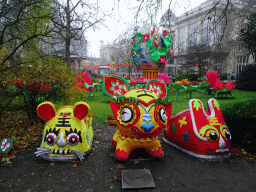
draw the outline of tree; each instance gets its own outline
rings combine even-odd
[[[256,12],[255,12],[251,14],[247,17],[248,20],[240,31],[239,36],[241,37],[241,41],[245,44],[246,48],[249,52],[250,54],[254,55],[255,58],[256,54]]]
[[[41,38],[46,37],[51,31],[51,27],[48,25],[51,17],[51,11],[50,1],[42,0],[8,0],[10,1],[4,0],[0,2],[0,85],[1,89],[0,94],[1,99],[0,108],[0,118],[2,112],[7,108],[12,101],[18,94],[12,92],[11,86],[9,83],[10,77],[16,75],[22,65],[28,64],[28,65],[32,64],[40,58],[45,57],[39,51],[39,47],[38,43]]]
[[[52,28],[48,24],[51,17],[50,11],[52,7],[48,4],[52,1],[40,0],[26,0],[22,1],[18,0],[14,0],[10,1],[5,0],[0,2],[0,53],[2,53],[2,57],[0,59],[0,72],[4,71],[16,66],[21,65],[19,58],[23,57],[25,53],[29,51],[38,49],[38,40],[43,37],[47,37],[47,35],[51,32]],[[30,61],[26,61],[27,63]]]
[[[130,75],[133,65],[130,65],[131,62],[132,64],[132,58],[131,53],[132,47],[131,42],[132,42],[130,38],[129,39],[122,36],[120,36],[119,42],[115,44],[116,46],[115,45],[116,52],[115,50],[116,58],[118,58],[119,63],[126,63],[127,65],[127,70],[129,79],[130,79]]]
[[[53,4],[54,9],[53,14],[52,21],[54,28],[52,35],[51,41],[47,41],[47,43],[55,44],[59,44],[65,48],[65,60],[69,68],[71,66],[70,59],[71,47],[72,41],[77,40],[79,41],[83,39],[84,33],[87,29],[92,27],[96,27],[96,24],[103,22],[106,15],[100,8],[97,4],[92,3],[86,0],[80,0],[76,1],[70,0],[66,0],[66,3],[62,3],[61,1],[55,0]]]
[[[204,68],[209,66],[209,60],[212,52],[211,51],[211,47],[208,45],[210,44],[199,44],[191,46],[190,46],[185,57],[186,59],[186,67],[193,67],[193,68],[197,66],[199,70],[199,75],[201,75],[202,76],[204,72],[203,69]]]

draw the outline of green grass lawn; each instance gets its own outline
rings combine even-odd
[[[78,101],[83,101],[87,102],[90,106],[91,108],[91,112],[93,115],[93,121],[98,122],[104,123],[108,124],[107,116],[109,115],[113,115],[112,112],[108,97],[103,94],[102,90],[99,90],[92,93],[92,97],[89,101],[88,97],[84,98],[77,98],[74,102],[69,104],[73,105]],[[256,92],[251,91],[247,91],[233,90],[232,93],[235,97],[233,100],[231,96],[230,97],[229,95],[227,99],[223,98],[219,98],[217,99],[219,102],[222,109],[228,108],[233,106],[236,102],[237,103],[243,102],[249,100],[256,99]],[[184,93],[183,89],[179,91],[179,95],[177,103],[175,100],[176,96],[176,94],[175,89],[170,89],[169,91],[168,98],[172,100],[172,113],[175,114],[181,112],[181,111],[189,108],[189,103],[190,97],[189,93]],[[196,98],[202,101],[204,105],[206,111],[208,110],[207,107],[207,103],[210,98],[214,98],[214,95],[207,95],[206,93],[206,97],[205,99],[201,89],[197,91],[192,93],[192,98]],[[18,106],[21,104],[18,102],[22,100],[15,99],[13,103],[12,102],[12,106]],[[60,107],[64,105],[63,102],[57,102],[59,103],[54,103],[56,108]]]
[[[90,101],[87,97],[83,100],[86,102],[90,105],[91,109],[91,113],[93,114],[93,120],[97,122],[106,123],[108,123],[107,118],[108,115],[113,115],[112,112],[109,102],[109,98],[108,97],[104,95],[102,91],[96,91],[98,92],[93,92],[93,96]],[[233,100],[231,96],[230,97],[229,95],[227,99],[223,98],[219,98],[217,99],[219,102],[222,109],[229,108],[227,107],[231,107],[236,103],[238,103],[253,99],[256,99],[256,92],[249,91],[245,91],[233,90],[232,93],[235,97]],[[189,103],[190,97],[189,93],[185,93],[181,90],[179,93],[178,101],[177,102],[175,101],[176,95],[175,90],[170,88],[168,98],[172,100],[172,113],[174,114],[182,111],[189,108]],[[201,90],[196,91],[198,92],[193,92],[192,94],[192,98],[196,98],[202,101],[204,105],[206,111],[208,110],[207,107],[207,103],[210,98],[214,98],[214,95],[206,95],[205,99],[204,96]]]

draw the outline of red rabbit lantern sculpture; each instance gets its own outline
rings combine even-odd
[[[215,99],[210,99],[208,102],[208,112],[206,113],[203,105],[201,101],[197,99],[191,99],[189,102],[189,109],[172,116],[171,117],[168,123],[168,128],[164,132],[164,141],[169,144],[193,156],[205,159],[212,160],[220,160],[227,157],[231,155],[230,151],[231,143],[231,135],[225,122],[218,101]]]
[[[114,116],[107,118],[111,119],[115,119],[117,128],[112,141],[113,145],[116,149],[115,152],[117,159],[124,161],[128,159],[130,154],[134,149],[141,148],[145,149],[153,158],[163,158],[164,153],[157,135],[159,135],[166,126],[171,114],[171,102],[168,102],[166,98],[167,94],[165,83],[155,80],[149,81],[146,85],[146,89],[130,89],[129,83],[124,78],[114,75],[103,75],[103,92],[110,97],[110,103]]]

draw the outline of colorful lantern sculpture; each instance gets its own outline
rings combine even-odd
[[[92,114],[90,114],[90,108],[88,104],[84,102],[77,102],[74,106],[63,106],[56,110],[54,106],[51,102],[43,102],[38,106],[37,111],[38,115],[43,119],[48,120],[45,126],[43,134],[42,142],[40,148],[35,152],[36,156],[39,156],[44,159],[52,161],[59,161],[74,160],[78,159],[82,161],[84,159],[84,155],[87,155],[91,150],[93,138],[92,119]]]
[[[103,92],[110,97],[110,103],[114,116],[108,118],[111,119],[115,119],[117,128],[112,141],[113,146],[116,148],[115,152],[117,159],[124,161],[128,159],[130,154],[134,149],[141,148],[145,149],[153,158],[160,158],[164,157],[164,152],[159,141],[158,136],[167,125],[168,120],[171,114],[171,102],[166,100],[167,94],[165,83],[155,80],[149,81],[146,85],[146,89],[130,89],[129,83],[124,78],[113,75],[103,75]]]
[[[204,110],[204,107],[201,101],[197,99],[191,99],[189,102],[189,109],[181,112],[175,115],[171,116],[170,120],[168,123],[168,128],[164,132],[164,141],[169,144],[193,156],[205,159],[212,160],[219,160],[227,157],[231,155],[230,151],[231,143],[231,135],[225,122],[218,101],[215,99],[210,99],[208,102],[208,110],[207,114]]]

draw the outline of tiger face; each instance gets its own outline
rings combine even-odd
[[[110,101],[113,113],[118,123],[118,127],[123,129],[119,129],[121,134],[126,136],[139,137],[152,137],[159,134],[167,124],[167,117],[170,116],[171,110],[171,103],[168,104],[161,99],[159,99],[156,93],[146,89],[133,89],[124,94],[123,98],[122,102],[118,102]],[[122,98],[120,96],[117,98]]]
[[[53,104],[49,102],[44,102],[38,106],[37,113],[44,119],[48,120],[44,128],[42,142],[40,147],[36,153],[37,155],[45,159],[52,160],[67,160],[78,159],[82,160],[84,155],[90,151],[92,142],[93,134],[91,125],[92,121],[92,116],[89,112],[90,108],[86,103],[82,102],[76,103],[74,107],[72,106],[65,106],[60,108],[56,111]]]

